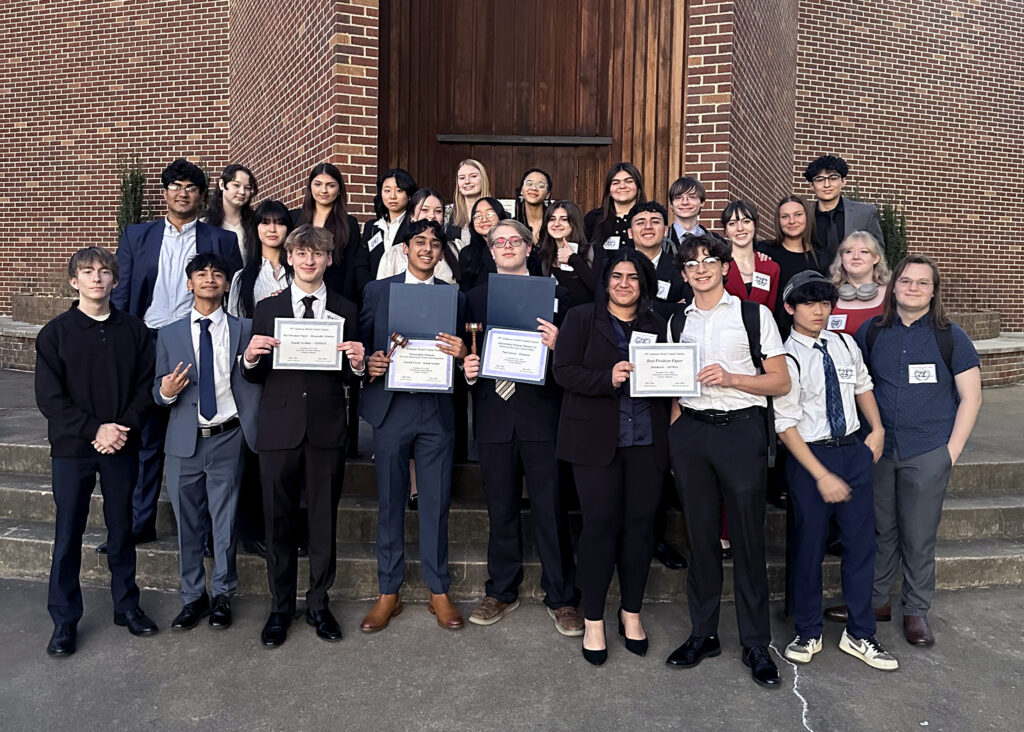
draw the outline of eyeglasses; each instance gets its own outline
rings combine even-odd
[[[492,248],[508,248],[506,247],[517,248],[523,246],[525,240],[521,237],[511,237],[509,238],[499,238],[495,239],[492,245]]]
[[[826,176],[820,175],[813,178],[811,183],[817,184],[821,184],[826,182],[833,183],[833,184],[841,180],[841,176],[837,174],[834,174]]]
[[[684,267],[688,270],[695,270],[702,264],[707,267],[720,263],[722,258],[715,256],[709,256],[699,260],[689,260],[684,263]]]
[[[681,200],[685,202],[696,202],[700,201],[700,196],[696,193],[682,193],[673,198],[673,202],[679,201]]]
[[[547,190],[548,184],[544,182],[525,181],[523,184],[523,188],[526,189],[538,190],[539,191]]]
[[[496,219],[498,215],[492,211],[485,213],[480,213],[473,216],[473,221],[477,222],[486,221],[492,221]]]
[[[909,288],[916,285],[918,289],[925,290],[931,288],[934,283],[930,280],[915,280],[905,277],[901,277],[896,280],[897,284],[904,288]]]
[[[183,190],[190,195],[196,195],[199,191],[198,186],[191,184],[183,186],[177,183],[171,183],[166,186],[167,190],[174,192],[178,192]]]

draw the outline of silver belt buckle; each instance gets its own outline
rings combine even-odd
[[[212,436],[212,427],[203,427],[199,429],[200,437],[205,438]]]

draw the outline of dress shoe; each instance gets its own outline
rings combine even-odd
[[[231,599],[226,595],[216,595],[213,599],[209,620],[210,626],[216,629],[226,629],[230,627],[232,622]]]
[[[825,619],[834,622],[847,623],[849,619],[848,607],[844,605],[830,607],[825,609],[824,614]],[[887,622],[891,621],[891,605],[887,603],[880,608],[874,608],[875,618],[876,622]]]
[[[593,665],[598,666],[603,665],[607,660],[608,656],[607,647],[600,649],[589,649],[581,644],[582,654],[586,661]],[[601,621],[602,629],[604,625],[603,621]]]
[[[733,550],[730,543],[730,546],[725,546],[721,547],[721,554],[722,560],[731,560],[733,557]]]
[[[242,549],[244,553],[257,556],[266,560],[267,552],[267,545],[265,541],[261,540],[242,540]]]
[[[108,542],[105,541],[96,547],[96,551],[98,554],[105,555],[108,553]]]
[[[409,510],[414,511],[418,511],[418,494],[411,494],[407,500],[407,506]]]
[[[380,594],[375,604],[360,623],[360,632],[369,633],[381,631],[387,627],[391,619],[398,616],[404,609],[399,594]]]
[[[298,543],[297,550],[297,557],[308,557],[309,553],[308,545],[306,542]]]
[[[158,633],[158,627],[144,612],[139,606],[125,613],[114,612],[114,623],[119,626],[127,626],[131,634],[137,636],[146,636]]]
[[[210,603],[209,596],[204,592],[198,600],[185,604],[180,612],[175,618],[172,623],[172,629],[179,630],[190,630],[197,626],[201,619],[210,614]]]
[[[77,629],[77,623],[62,623],[56,624],[52,635],[46,649],[48,654],[52,656],[69,656],[75,653],[76,649]]]
[[[451,601],[446,593],[438,594],[432,594],[428,607],[429,612],[436,616],[438,624],[443,628],[450,630],[458,630],[463,628],[463,619],[458,609]]]
[[[720,639],[716,636],[701,638],[692,635],[669,656],[666,663],[670,665],[685,668],[697,666],[703,659],[718,656],[721,652]]]
[[[339,624],[328,607],[321,610],[313,611],[307,609],[306,614],[306,620],[307,624],[315,628],[317,636],[324,640],[333,642],[342,640],[342,632]]]
[[[749,648],[744,648],[741,658],[743,663],[751,669],[751,676],[758,685],[768,688],[779,688],[781,680],[777,666],[772,660],[766,647],[757,646]]]
[[[687,564],[685,557],[676,548],[664,541],[660,541],[656,543],[654,551],[654,558],[667,568],[675,570],[686,568]]]
[[[622,618],[622,609],[620,607],[617,613],[618,617],[618,631],[620,636],[624,638],[626,649],[636,655],[645,656],[649,647],[649,642],[646,636],[642,639],[631,639],[626,636],[625,627]]]
[[[291,619],[291,615],[287,613],[281,613],[275,612],[270,614],[261,633],[261,641],[264,646],[272,648],[279,647],[285,643],[287,636],[287,630],[290,625]]]
[[[203,554],[204,558],[214,558],[214,550],[212,534],[208,533],[204,535],[203,544]]]
[[[903,622],[903,626],[905,638],[910,644],[919,646],[928,647],[932,646],[935,640],[926,617],[920,616],[904,615]]]

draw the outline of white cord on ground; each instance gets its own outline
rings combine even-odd
[[[808,721],[809,707],[807,699],[802,695],[798,689],[799,681],[799,670],[798,666],[784,657],[772,643],[768,646],[781,660],[793,668],[794,676],[793,686],[792,690],[794,694],[802,703],[802,723],[805,729],[809,732],[814,732]]]

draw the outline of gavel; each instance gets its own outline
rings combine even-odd
[[[393,332],[389,339],[391,345],[387,353],[387,358],[390,359],[396,350],[400,347],[405,347],[408,343],[410,339],[399,333]],[[370,381],[371,382],[375,381],[376,376],[371,376]]]
[[[484,324],[477,322],[467,322],[465,325],[465,331],[471,334],[472,342],[471,351],[472,355],[477,355],[477,333],[484,331]]]

